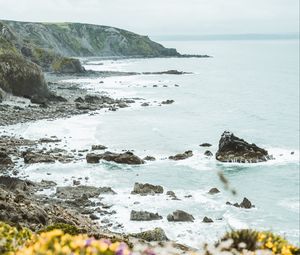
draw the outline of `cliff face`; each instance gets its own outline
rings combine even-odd
[[[108,56],[153,57],[176,56],[180,54],[174,49],[168,49],[159,44],[152,41],[146,36],[142,36],[128,31],[116,28],[104,26],[75,23],[38,23],[9,21],[2,21],[12,32],[13,36],[17,38],[18,41],[24,44],[28,44],[35,48],[39,48],[48,50],[56,54],[67,56],[79,56],[83,57],[90,56]]]

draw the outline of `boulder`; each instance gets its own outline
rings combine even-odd
[[[238,138],[231,132],[225,131],[222,135],[219,144],[219,148],[216,154],[216,158],[218,161],[225,162],[251,163],[254,163],[266,161],[272,158],[267,151],[259,147],[254,144],[250,144],[242,139]]]
[[[167,195],[173,199],[171,200],[181,200],[179,199],[178,199],[174,191],[167,191],[166,194]]]
[[[131,236],[141,239],[142,239],[149,242],[158,242],[167,241],[169,240],[166,235],[163,229],[159,228],[155,228],[154,230],[145,231],[137,234],[131,234]]]
[[[88,163],[98,163],[100,159],[101,160],[112,161],[120,164],[124,164],[135,165],[144,164],[144,161],[140,158],[132,153],[133,152],[117,153],[113,153],[108,151],[102,154],[95,154],[93,153],[87,154],[86,158]]]
[[[211,151],[207,150],[204,152],[204,155],[207,157],[212,157],[213,155],[213,153]]]
[[[254,207],[255,207],[251,202],[250,200],[245,197],[244,197],[243,201],[240,204],[236,203],[232,204],[231,202],[226,202],[227,206],[228,205],[234,206],[239,208],[250,209]]]
[[[99,163],[100,161],[100,159],[98,155],[94,153],[90,153],[86,155],[86,156],[87,163],[96,164],[94,163]]]
[[[60,57],[62,58],[59,58],[52,63],[52,69],[55,73],[66,74],[72,74],[81,73],[85,72],[85,70],[78,59],[64,57]]]
[[[181,154],[177,154],[174,156],[170,156],[169,159],[177,161],[179,160],[183,160],[193,156],[193,152],[189,150],[190,151],[187,151]]]
[[[162,219],[162,215],[161,217],[158,213],[153,213],[145,211],[138,211],[132,210],[130,216],[130,220],[133,221],[147,221],[158,220]]]
[[[176,210],[176,211],[171,214],[170,213],[167,217],[167,220],[171,222],[193,222],[195,219],[192,215],[187,213],[187,212],[180,210]]]
[[[204,223],[213,223],[213,220],[212,219],[205,216],[202,221]]]
[[[0,88],[6,92],[11,93],[16,96],[30,96],[37,95],[41,97],[46,97],[50,94],[43,74],[40,68],[35,64],[25,59],[21,56],[17,54],[0,54]]]
[[[216,188],[211,188],[208,193],[208,194],[213,195],[221,192]]]
[[[155,157],[151,156],[147,156],[142,159],[145,161],[154,161],[157,159]]]
[[[140,183],[135,183],[133,191],[130,193],[133,194],[147,195],[162,194],[164,192],[163,187],[158,185],[153,185],[148,183],[144,184]]]

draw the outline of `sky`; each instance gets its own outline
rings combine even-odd
[[[237,34],[260,33],[274,34],[291,33],[299,33],[299,0],[0,0],[0,19],[27,21],[58,22],[78,22],[112,26],[121,28],[145,35],[196,35],[219,34]]]

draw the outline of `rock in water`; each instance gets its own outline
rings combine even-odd
[[[178,210],[174,212],[173,213],[168,215],[167,218],[168,221],[181,222],[193,222],[195,220],[193,216],[190,214],[188,214],[188,213],[181,210]]]
[[[208,193],[208,194],[213,195],[221,192],[216,188],[211,188]]]
[[[213,223],[213,220],[212,219],[205,216],[206,217],[204,217],[202,222],[205,223]]]
[[[162,194],[163,192],[164,191],[162,186],[149,184],[149,183],[144,184],[140,183],[135,183],[134,188],[134,190],[130,193],[133,194],[147,195]]]
[[[138,211],[132,210],[130,216],[130,220],[133,221],[147,221],[158,220],[162,219],[162,215],[161,217],[158,213],[153,213],[145,211]]]
[[[163,229],[159,228],[155,228],[154,230],[151,230],[143,232],[136,234],[132,234],[131,236],[142,239],[149,242],[155,241],[154,242],[168,241],[169,240],[166,235]]]
[[[216,154],[216,158],[218,161],[225,162],[251,163],[254,163],[266,161],[272,158],[267,151],[259,147],[254,144],[250,144],[242,139],[238,138],[231,132],[225,131],[222,135],[219,144],[219,148]]]
[[[114,162],[122,164],[128,164],[133,165],[144,164],[144,161],[137,156],[130,152],[120,153],[120,154],[107,151],[108,152],[106,152],[102,154],[95,154],[93,153],[87,154],[86,158],[88,163],[99,163],[99,160],[113,161]]]
[[[30,96],[36,95],[44,97],[48,96],[49,92],[42,72],[39,67],[35,64],[16,54],[2,54],[0,57],[0,86],[3,90],[16,96]]]
[[[193,152],[189,150],[190,151],[187,151],[181,154],[177,154],[173,156],[170,156],[169,159],[172,160],[178,161],[179,160],[183,160],[193,156]]]

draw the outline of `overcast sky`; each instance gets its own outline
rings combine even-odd
[[[56,22],[69,21],[108,25],[126,29],[142,34],[153,35],[188,35],[221,34],[262,33],[294,33],[299,31],[299,0],[0,0],[0,19],[6,19],[28,21],[47,21]]]

